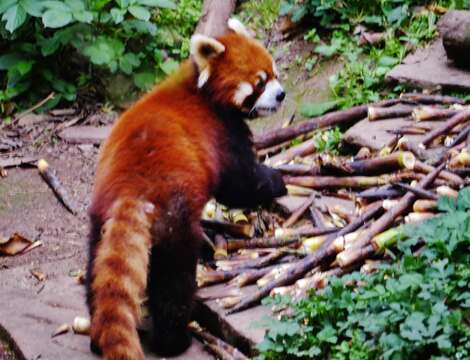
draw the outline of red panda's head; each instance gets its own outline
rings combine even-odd
[[[237,19],[229,19],[228,26],[230,31],[217,39],[198,34],[194,35],[191,39],[191,55],[198,71],[197,85],[199,89],[209,95],[210,99],[218,105],[231,110],[236,110],[250,116],[264,116],[277,111],[285,96],[285,92],[278,80],[279,75],[274,62],[271,56],[261,43],[252,38],[244,26]]]

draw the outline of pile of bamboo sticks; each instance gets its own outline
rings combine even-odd
[[[206,209],[203,225],[209,235],[207,240],[214,249],[214,260],[198,268],[198,282],[200,287],[227,282],[227,288],[215,296],[229,314],[255,306],[266,296],[276,294],[288,294],[296,299],[304,298],[310,289],[322,289],[331,276],[339,276],[359,267],[363,271],[373,271],[376,262],[382,258],[386,248],[394,245],[398,239],[391,230],[402,223],[418,222],[438,215],[437,198],[442,195],[456,197],[459,189],[465,185],[466,177],[470,172],[470,110],[460,99],[446,96],[406,94],[399,98],[331,113],[267,133],[254,139],[260,160],[283,172],[290,196],[303,196],[302,204],[287,217],[275,212],[246,213],[240,210],[221,210],[226,215],[223,222],[216,216],[218,205],[210,203]],[[410,125],[405,129],[396,129],[396,143],[376,152],[363,147],[352,157],[317,154],[313,134],[317,129],[354,122],[368,117],[369,121],[392,121],[397,117],[409,117]],[[316,205],[316,200],[326,194],[349,200],[356,210],[349,214],[334,205],[325,210]],[[440,124],[432,130],[419,127],[422,120],[438,120]],[[243,296],[239,289],[250,284],[257,284],[256,292]],[[420,134],[419,141],[407,139],[408,134]],[[295,138],[296,146],[289,146]]]

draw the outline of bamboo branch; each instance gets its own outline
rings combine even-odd
[[[299,144],[291,147],[287,150],[281,153],[274,156],[266,161],[266,164],[275,167],[282,165],[289,162],[295,158],[301,156],[303,156],[314,153],[316,149],[316,139],[311,139]]]
[[[247,357],[237,349],[219,338],[216,337],[207,331],[202,328],[199,324],[193,322],[189,324],[189,328],[192,333],[201,340],[208,344],[216,345],[218,349],[223,349],[229,355],[232,360],[248,360],[249,358]]]
[[[40,159],[37,165],[39,172],[43,178],[49,186],[60,201],[65,207],[68,211],[75,215],[78,213],[76,206],[72,200],[69,196],[66,190],[62,184],[53,170],[49,166],[46,160]]]
[[[405,93],[400,96],[401,100],[411,101],[423,104],[448,104],[450,105],[455,104],[459,104],[464,105],[465,101],[459,98],[450,96],[434,95],[428,95],[416,93]]]
[[[285,173],[293,175],[319,175],[320,173],[320,168],[318,165],[296,164],[281,164],[283,165],[279,165],[275,166],[275,168],[283,173]]]
[[[416,177],[412,172],[406,171],[393,174],[388,174],[377,176],[359,176],[343,177],[321,176],[300,176],[296,177],[290,176],[284,176],[284,180],[286,184],[303,186],[315,189],[338,188],[361,188],[370,187],[394,183],[407,179],[413,179]]]
[[[463,185],[464,184],[464,180],[459,176],[451,172],[444,170],[443,170],[439,173],[438,177],[445,180],[453,186],[455,187],[459,187]],[[415,164],[414,170],[427,174],[428,174],[435,170],[433,166],[426,164],[418,160]]]
[[[297,221],[305,212],[312,204],[314,201],[318,196],[317,192],[313,192],[304,202],[299,208],[294,211],[291,215],[283,224],[283,228],[288,228],[295,224]]]
[[[425,147],[428,145],[437,137],[448,132],[457,125],[466,121],[470,120],[470,109],[459,112],[455,115],[449,119],[446,123],[439,127],[429,132],[421,141],[420,146]]]
[[[397,183],[393,186],[397,186],[406,190],[412,192],[419,197],[423,199],[437,200],[438,196],[432,192],[427,190],[425,190],[416,186],[412,186],[407,184],[401,183]]]
[[[341,266],[343,267],[351,265],[350,259],[356,261],[363,259],[363,257],[357,257],[357,252],[362,256],[366,254],[366,252],[360,252],[358,249],[369,246],[374,236],[384,231],[394,222],[397,217],[401,215],[409,208],[410,208],[416,197],[415,193],[407,192],[394,207],[387,211],[366,230],[362,232],[357,240],[355,241],[353,249],[345,250],[345,252],[351,252],[351,254],[347,253],[341,256],[341,261],[337,259]],[[440,171],[445,167],[445,163],[443,163],[419,182],[419,187],[425,188],[434,182]],[[354,249],[358,250],[354,253]]]
[[[227,249],[227,241],[224,236],[220,234],[216,234],[215,237],[215,244],[214,259],[218,260],[227,258],[228,254]]]
[[[377,214],[381,210],[381,206],[378,204],[370,209],[335,234],[330,235],[316,252],[307,256],[296,264],[289,268],[284,275],[245,298],[226,313],[228,314],[232,314],[249,308],[257,304],[275,288],[293,283],[312,269],[317,266],[328,258],[336,254],[335,249],[332,244],[336,237],[344,235],[349,232],[354,231]]]
[[[389,186],[381,186],[383,187],[367,189],[357,194],[358,197],[366,199],[376,199],[395,198],[403,195],[403,192],[393,188]]]

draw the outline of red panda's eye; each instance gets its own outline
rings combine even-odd
[[[258,89],[262,89],[265,85],[265,81],[264,80],[260,78],[260,80],[259,78],[256,84],[256,88]]]

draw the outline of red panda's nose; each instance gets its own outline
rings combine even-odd
[[[283,99],[284,99],[286,95],[285,91],[281,90],[280,91],[276,96],[276,100],[279,102],[283,101]]]

